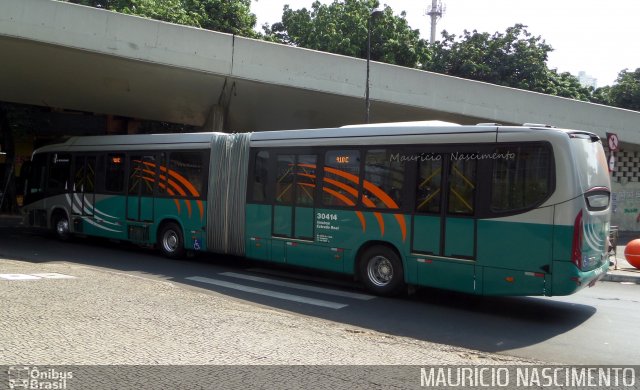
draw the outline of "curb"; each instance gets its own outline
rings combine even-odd
[[[607,274],[602,277],[601,281],[618,282],[631,283],[640,284],[640,276],[619,275],[617,274]]]

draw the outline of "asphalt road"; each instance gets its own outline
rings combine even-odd
[[[39,263],[62,262],[104,270],[111,270],[151,280],[169,280],[185,289],[228,296],[250,304],[304,316],[317,318],[395,336],[553,363],[572,364],[636,364],[640,348],[640,338],[636,337],[637,325],[640,321],[640,286],[605,282],[568,297],[477,297],[432,289],[422,289],[408,297],[392,299],[369,296],[348,278],[297,269],[278,267],[238,258],[210,255],[179,261],[165,259],[151,250],[99,239],[78,239],[70,243],[61,243],[46,235],[21,228],[0,228],[0,258]]]

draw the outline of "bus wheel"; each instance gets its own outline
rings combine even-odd
[[[359,265],[360,277],[369,291],[375,294],[385,296],[393,296],[399,294],[404,286],[404,276],[402,263],[398,255],[391,248],[384,246],[374,246],[364,251],[360,258]]]
[[[71,236],[69,221],[65,213],[60,211],[56,211],[52,219],[52,225],[55,236],[60,240],[64,241],[68,241]]]
[[[180,228],[177,224],[171,222],[163,225],[158,236],[159,246],[163,255],[169,258],[182,258],[185,254],[184,242],[182,232]]]

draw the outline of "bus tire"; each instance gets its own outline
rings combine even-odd
[[[158,235],[158,245],[162,254],[166,257],[175,259],[184,257],[186,251],[184,247],[184,241],[182,231],[180,226],[173,222],[169,222],[162,225]]]
[[[359,262],[359,275],[368,291],[374,294],[382,296],[395,296],[401,293],[405,285],[403,268],[401,259],[394,250],[386,246],[376,245],[365,250],[360,257]]]
[[[71,236],[69,220],[66,214],[62,211],[58,210],[59,211],[55,211],[52,217],[52,226],[53,232],[57,239],[62,241],[66,241],[70,240]]]

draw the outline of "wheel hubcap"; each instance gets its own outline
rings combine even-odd
[[[173,231],[169,231],[165,232],[163,238],[163,245],[164,249],[168,252],[173,252],[177,249],[178,243],[179,242],[177,234]]]
[[[69,224],[67,220],[66,219],[62,219],[57,222],[56,227],[57,233],[61,236],[62,236],[66,235],[69,231]]]
[[[388,285],[391,281],[393,277],[393,266],[390,260],[383,256],[375,256],[368,261],[367,271],[369,279],[375,285],[380,287]]]

